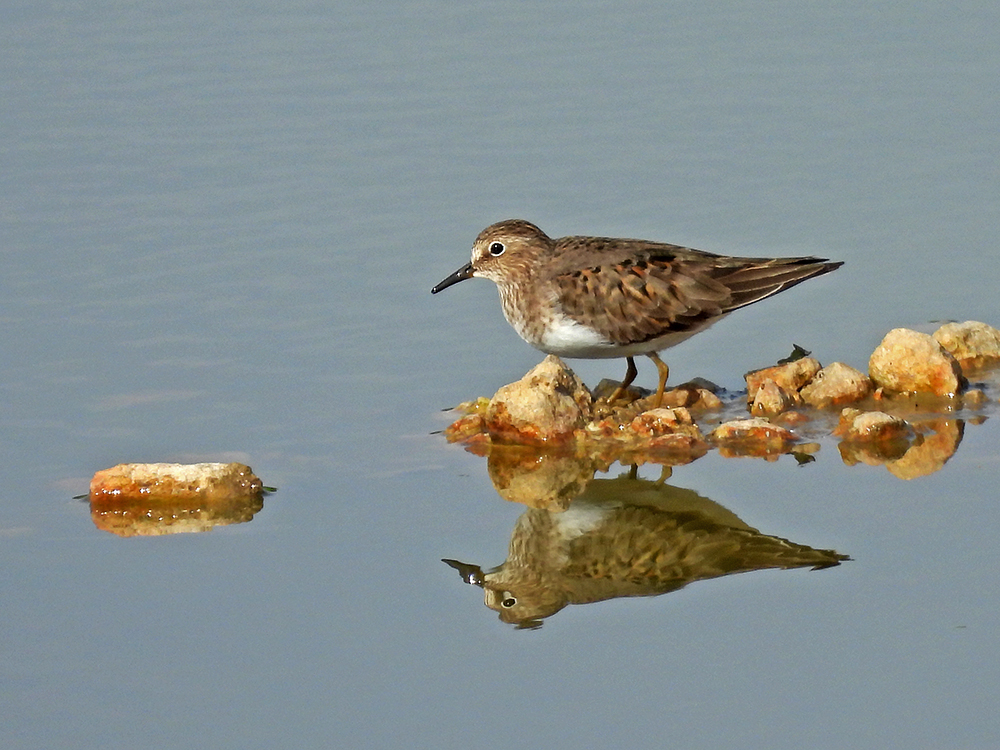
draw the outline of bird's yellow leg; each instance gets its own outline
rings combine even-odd
[[[655,364],[659,372],[659,381],[657,391],[654,398],[653,404],[653,408],[659,408],[662,402],[666,384],[669,374],[669,369],[667,364],[663,362],[655,352],[650,352],[647,355]]]
[[[619,386],[612,394],[607,401],[608,406],[612,405],[625,391],[635,378],[637,374],[637,369],[633,357],[629,356],[627,358],[627,368],[625,376],[622,382]]]

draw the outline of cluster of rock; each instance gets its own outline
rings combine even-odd
[[[712,415],[724,410],[724,404],[709,384],[692,382],[669,391],[658,408],[634,392],[619,405],[608,407],[605,399],[596,398],[562,361],[551,355],[519,381],[501,388],[494,397],[461,405],[464,414],[445,431],[449,440],[464,442],[475,452],[486,453],[492,443],[524,445],[586,453],[639,463],[649,460],[672,464],[693,460],[714,447],[726,455],[772,456],[790,451],[811,452],[818,446],[804,443],[794,429],[814,420],[817,413],[839,413],[840,422],[833,432],[843,440],[841,452],[849,462],[900,456],[921,439],[921,432],[897,413],[953,413],[960,408],[979,408],[989,399],[980,389],[968,389],[966,375],[1000,364],[1000,331],[980,322],[948,323],[931,335],[907,329],[890,330],[870,357],[867,374],[837,361],[825,367],[809,356],[746,374],[749,418],[722,421],[704,433],[695,418],[710,426]],[[596,393],[608,390],[610,384],[602,383]]]

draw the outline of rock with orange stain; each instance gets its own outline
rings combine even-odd
[[[263,485],[248,466],[238,463],[154,464],[123,464],[96,472],[91,481],[89,497],[92,519],[97,527],[121,536],[143,536],[208,530],[217,525],[247,522],[262,508]]]
[[[761,386],[770,379],[786,393],[796,393],[814,377],[821,368],[819,361],[811,357],[805,357],[794,361],[749,372],[744,376],[747,383],[748,402],[752,402]]]
[[[473,413],[464,415],[450,424],[444,431],[445,436],[448,442],[452,443],[469,441],[476,436],[484,433],[486,429],[484,415],[477,413]]]
[[[780,386],[773,380],[767,379],[762,382],[758,388],[750,407],[750,413],[755,417],[773,417],[800,404],[801,400],[797,392],[793,391],[789,392]]]
[[[641,438],[653,438],[671,434],[685,434],[703,441],[703,436],[695,423],[688,409],[681,407],[675,408],[659,408],[644,412],[633,419],[629,426],[632,433]]]
[[[870,357],[869,374],[875,386],[895,393],[928,393],[942,397],[951,397],[960,393],[964,385],[964,379],[958,362],[930,335],[898,327],[888,333]]]
[[[591,411],[592,403],[591,394],[577,376],[557,357],[550,355],[517,382],[501,387],[490,402],[485,415],[486,428],[493,439],[505,442],[540,446],[564,444],[571,441],[576,430],[583,428]]]
[[[752,456],[769,457],[789,452],[799,440],[798,436],[789,430],[760,418],[752,418],[743,420],[735,420],[721,424],[711,433],[710,438],[718,445],[720,454],[728,456]]]

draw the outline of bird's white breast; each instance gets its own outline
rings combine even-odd
[[[538,346],[543,351],[560,356],[586,358],[616,357],[613,343],[596,331],[575,321],[560,313],[555,313],[544,328]]]

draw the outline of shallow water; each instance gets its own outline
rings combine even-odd
[[[816,255],[846,261],[840,271],[738,313],[666,355],[675,382],[700,375],[735,391],[745,371],[783,358],[794,343],[861,369],[886,330],[950,318],[996,324],[997,255],[997,10],[993,5],[805,8],[797,4],[585,7],[390,2],[373,8],[260,3],[96,8],[73,3],[11,7],[0,30],[2,242],[0,373],[2,427],[0,744],[8,748],[631,746],[650,743],[686,746],[989,748],[1000,742],[997,571],[992,555],[996,527],[996,420],[966,426],[958,452],[935,474],[904,482],[880,466],[844,465],[834,441],[823,441],[815,463],[708,457],[675,470],[669,485],[698,494],[762,533],[853,558],[827,570],[756,571],[692,582],[672,594],[567,606],[533,631],[505,625],[441,558],[492,568],[502,563],[523,506],[500,499],[482,460],[432,434],[449,422],[442,409],[516,379],[542,358],[503,322],[492,286],[476,281],[431,298],[429,287],[463,263],[480,228],[511,215],[533,220],[551,234],[631,235],[741,255]],[[249,522],[154,538],[122,538],[96,528],[81,494],[94,471],[122,461],[245,461],[276,491]],[[570,362],[587,383],[622,375],[621,362]],[[653,369],[640,362],[639,382],[652,384]]]

